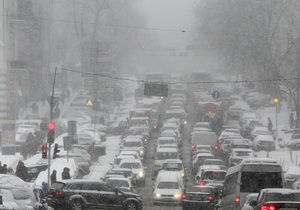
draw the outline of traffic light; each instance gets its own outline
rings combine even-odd
[[[55,124],[53,123],[49,123],[48,128],[49,129],[47,137],[47,143],[53,144],[52,143],[54,142],[55,128]]]
[[[47,144],[43,144],[42,147],[42,158],[47,159]]]
[[[278,102],[278,98],[276,96],[274,99],[275,104],[276,103]]]
[[[56,143],[54,146],[53,160],[54,159],[57,157],[57,153],[61,152],[60,151],[58,148],[58,144]]]

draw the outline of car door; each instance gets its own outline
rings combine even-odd
[[[87,183],[83,183],[81,193],[81,195],[85,200],[89,207],[90,208],[103,208],[106,206],[101,202],[101,198],[102,194],[100,192],[100,185],[99,183],[91,182],[85,182]]]
[[[101,201],[99,202],[103,203],[104,206],[109,209],[120,209],[122,206],[122,201],[120,192],[116,191],[116,189],[111,186],[104,184],[100,184]]]

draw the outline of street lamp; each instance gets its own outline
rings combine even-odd
[[[278,130],[278,98],[276,97],[275,96],[274,101],[276,108],[276,131],[275,136],[276,134],[276,138],[277,140]]]

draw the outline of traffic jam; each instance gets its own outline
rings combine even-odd
[[[257,106],[265,106],[274,109],[277,104],[257,104],[252,101],[251,94],[243,92],[241,87],[236,88],[231,84],[219,87],[213,83],[204,86],[200,83],[189,84],[185,82],[201,78],[212,79],[210,73],[196,72],[189,75],[170,74],[168,90],[160,86],[154,90],[144,90],[144,94],[136,94],[145,87],[127,84],[126,100],[120,105],[114,123],[104,123],[99,119],[90,124],[86,123],[86,113],[91,113],[92,106],[86,106],[86,97],[77,93],[66,107],[61,118],[56,119],[49,127],[48,141],[54,141],[50,144],[42,144],[42,151],[24,161],[28,171],[28,182],[34,183],[35,195],[39,197],[38,208],[68,209],[206,209],[210,210],[221,209],[254,209],[258,210],[289,209],[300,209],[300,166],[291,166],[284,172],[283,163],[269,156],[273,152],[280,151],[286,155],[294,149],[290,140],[283,148],[273,130],[259,114]],[[148,82],[160,80],[167,75],[150,73],[143,78]],[[63,121],[68,121],[68,129],[59,133],[58,128]],[[298,129],[291,130],[292,136],[296,136]],[[38,155],[38,163],[32,160]],[[48,161],[52,164],[49,168]]]

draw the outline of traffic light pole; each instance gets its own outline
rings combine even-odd
[[[52,123],[53,114],[54,102],[54,95],[55,81],[56,77],[57,67],[55,67],[54,78],[53,80],[52,93],[50,101],[50,123]],[[49,150],[48,157],[48,168],[47,185],[47,192],[49,191],[50,181],[50,166],[51,162],[50,164],[51,154],[51,142],[50,142],[46,142],[49,143],[49,148],[48,152]],[[47,137],[47,141],[48,141],[48,135]]]

